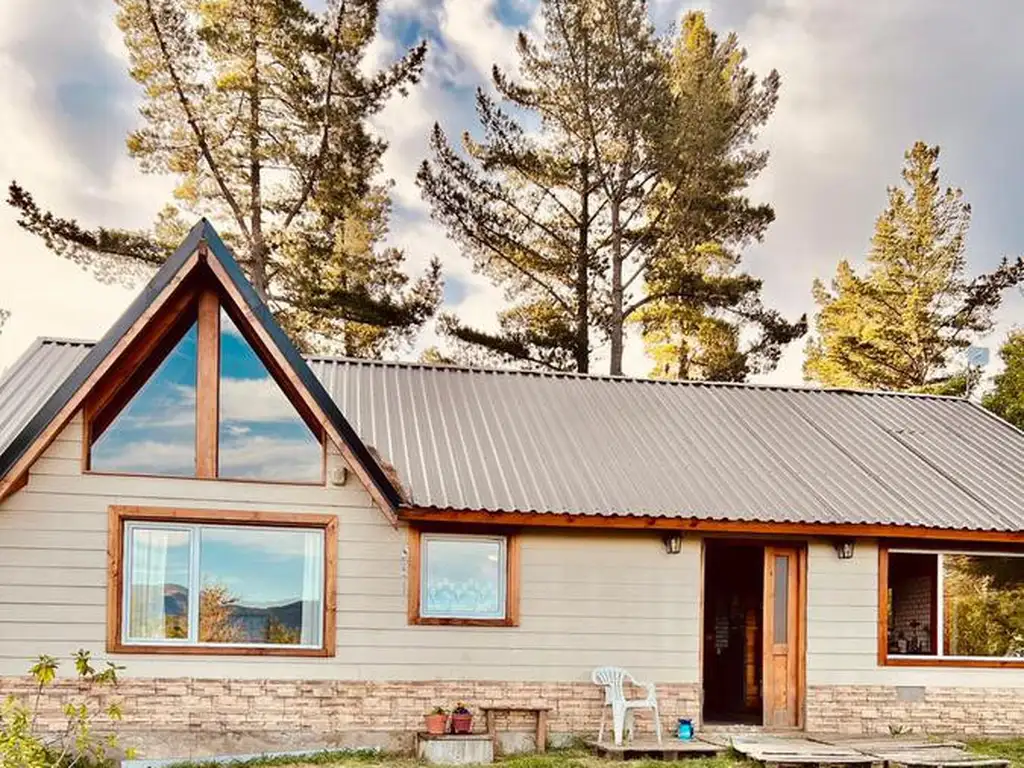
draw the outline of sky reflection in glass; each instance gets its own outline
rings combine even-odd
[[[90,469],[97,471],[182,476],[195,476],[195,405],[197,328],[194,324],[124,408],[92,445],[90,456]]]
[[[322,478],[322,446],[274,380],[264,364],[227,315],[221,311],[221,360],[219,450],[219,476],[228,478],[259,479],[304,482],[319,482]]]

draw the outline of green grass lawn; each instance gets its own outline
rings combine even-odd
[[[196,762],[178,764],[178,768],[393,768],[423,768],[426,764],[416,759],[385,754],[362,754],[348,755],[324,753],[303,761],[281,758],[248,761],[227,767],[223,764]],[[595,757],[587,752],[578,750],[554,750],[544,755],[527,755],[499,758],[495,764],[501,768],[608,768],[619,763]],[[744,761],[724,756],[712,759],[702,758],[687,759],[683,765],[687,768],[735,768],[748,765]],[[666,762],[653,760],[637,760],[628,762],[629,768],[665,768]]]
[[[996,740],[976,741],[968,742],[971,750],[982,755],[1004,758],[1011,761],[1011,765],[1024,768],[1024,739],[1014,739],[1012,740]]]
[[[229,765],[199,762],[179,764],[179,768],[422,768],[426,764],[413,758],[382,754],[355,754],[323,753],[298,762],[292,758],[274,758],[257,760]],[[525,755],[498,759],[495,764],[501,768],[610,768],[618,763],[595,757],[584,751],[576,750],[555,750],[543,755]],[[979,755],[999,757],[1010,760],[1012,766],[1024,768],[1024,739],[1002,741],[998,740],[975,741],[970,743],[971,750]],[[753,768],[754,764],[730,755],[724,755],[717,758],[694,758],[679,762],[682,768]],[[628,761],[629,768],[665,768],[666,762],[653,760]]]

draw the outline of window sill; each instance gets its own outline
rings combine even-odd
[[[896,657],[885,657],[880,660],[880,666],[907,667],[937,667],[960,668],[1019,668],[1024,669],[1024,658],[1017,658],[1009,659],[1003,658],[981,659],[977,658],[921,657],[906,658]]]
[[[107,647],[107,653],[114,654],[139,655],[219,656],[264,656],[287,657],[334,657],[334,652],[328,648],[260,647],[217,647],[190,645],[148,645],[119,643]]]
[[[432,617],[412,617],[409,622],[411,625],[432,626],[454,626],[477,627],[514,627],[518,626],[518,622],[509,618],[495,619],[447,618]]]
[[[155,479],[217,482],[244,484],[256,484],[282,486],[310,487],[315,488],[326,487],[326,480],[322,478],[318,481],[296,481],[250,478],[210,477],[201,477],[194,475],[182,475],[122,472],[87,469],[82,469],[82,476],[117,477]]]

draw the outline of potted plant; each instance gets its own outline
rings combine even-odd
[[[425,715],[425,724],[426,732],[431,735],[442,735],[446,732],[447,716],[447,712],[442,706],[435,706],[429,713]]]
[[[467,734],[471,732],[473,715],[463,702],[457,702],[457,703],[451,714],[452,732],[458,734]]]

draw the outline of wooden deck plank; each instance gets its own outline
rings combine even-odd
[[[725,747],[695,738],[691,740],[665,739],[659,745],[656,740],[641,739],[619,745],[609,742],[588,741],[586,746],[599,756],[617,760],[639,757],[651,757],[666,760],[676,760],[691,757],[712,757],[725,751]]]

